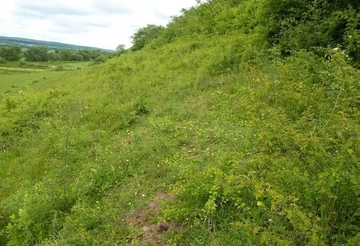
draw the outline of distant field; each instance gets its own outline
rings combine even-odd
[[[0,70],[4,70],[19,71],[31,71],[29,72],[34,71],[44,71],[45,69],[30,68],[14,67],[0,67]]]
[[[63,67],[60,70],[71,70],[79,68],[77,67],[83,68],[91,64],[91,62],[80,62],[82,61],[68,62],[57,61],[51,62],[32,62],[19,61],[15,62],[11,62],[1,63],[0,65],[0,69],[12,69],[19,70],[23,69],[24,70],[33,69],[52,70],[57,69],[57,71],[59,67]]]
[[[59,62],[57,63],[27,63],[26,66],[17,66],[16,67],[17,63],[8,63],[5,67],[3,63],[0,66],[0,98],[6,93],[16,93],[23,90],[27,86],[40,82],[44,82],[62,76],[69,71],[73,70],[77,70],[79,68],[84,68],[89,65],[89,63],[83,62]]]
[[[45,80],[56,77],[61,76],[61,74],[66,73],[63,71],[32,71],[10,70],[0,70],[0,97],[5,93],[14,93],[12,92],[23,90],[26,86]]]

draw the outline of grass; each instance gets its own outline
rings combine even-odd
[[[64,72],[53,72],[45,71],[47,72],[42,71],[40,72],[20,71],[4,70],[0,70],[0,77],[1,81],[0,86],[0,94],[3,95],[6,93],[11,93],[21,91],[25,89],[28,85],[34,84],[47,79],[59,78]]]
[[[1,160],[3,186],[1,190],[3,222],[8,225],[3,232],[3,237],[10,238],[12,243],[32,244],[41,237],[44,245],[69,244],[140,244],[145,240],[142,228],[167,223],[171,225],[167,233],[153,233],[148,242],[156,241],[158,237],[171,243],[184,244],[218,244],[222,242],[245,244],[275,243],[290,244],[300,239],[310,242],[321,241],[322,230],[330,230],[330,212],[344,203],[355,187],[344,179],[340,184],[337,164],[342,155],[356,161],[356,156],[347,155],[355,149],[351,143],[344,149],[338,148],[339,156],[334,158],[331,153],[319,151],[326,144],[329,149],[333,142],[324,143],[322,134],[330,134],[328,139],[333,138],[332,131],[324,132],[324,125],[341,132],[339,124],[346,124],[348,131],[357,131],[357,125],[351,120],[338,119],[341,123],[337,123],[327,118],[343,114],[331,104],[326,106],[331,89],[311,83],[314,74],[297,65],[305,54],[299,54],[292,60],[254,68],[244,63],[240,73],[214,76],[207,73],[208,64],[197,57],[217,56],[211,50],[215,51],[220,48],[204,42],[208,49],[185,54],[181,61],[172,54],[183,51],[188,44],[183,41],[174,44],[169,50],[132,53],[84,71],[69,71],[60,78],[39,82],[29,87],[25,96],[17,95],[3,100],[2,109],[6,117],[0,130],[5,138],[2,143],[4,149]],[[350,83],[357,73],[344,65],[333,73],[334,79],[345,67],[348,71],[341,83]],[[339,203],[334,203],[330,196],[332,188],[316,178],[324,175],[328,183],[335,182]],[[155,199],[158,192],[175,195],[176,202]],[[156,200],[162,207],[154,215],[148,207]],[[310,118],[319,109],[323,119]],[[328,66],[333,70],[332,64],[317,62],[317,66]],[[295,79],[298,83],[287,83],[289,78]],[[310,229],[314,228],[313,235],[307,236]],[[311,55],[307,53],[307,62],[311,61]],[[301,81],[295,74],[302,73]],[[349,175],[357,174],[349,169]],[[20,235],[32,235],[23,239]],[[347,98],[352,98],[350,89]],[[301,101],[292,99],[301,96]],[[296,236],[292,228],[299,231]],[[309,111],[304,111],[304,103]]]
[[[277,46],[264,50],[246,46],[255,37],[236,31],[220,35],[184,36],[158,47],[151,43],[142,50],[123,54],[102,64],[79,71],[49,71],[47,79],[31,84],[30,76],[43,76],[42,72],[26,73],[24,79],[30,83],[21,93],[10,93],[0,99],[0,224],[0,245],[244,245],[357,245],[359,241],[359,131],[359,71],[350,64],[346,55],[340,50],[327,49],[332,58],[326,60],[310,51],[301,50],[292,52],[291,56],[283,57]],[[225,13],[229,13],[227,4]]]
[[[79,67],[83,69],[89,66],[89,62],[55,62],[50,64],[41,62],[35,63],[27,63],[21,66],[17,63],[11,62],[13,63],[8,62],[6,67],[0,67],[0,97],[4,95],[4,93],[11,93],[15,92],[22,91],[28,86],[39,82],[52,80],[62,78],[66,72],[72,70],[78,70],[77,68]]]

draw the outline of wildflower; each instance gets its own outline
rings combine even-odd
[[[259,207],[264,205],[263,202],[259,201],[257,202],[257,206],[259,206]]]

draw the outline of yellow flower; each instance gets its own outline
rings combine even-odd
[[[263,202],[259,201],[257,202],[257,206],[262,207],[260,206],[264,206]]]

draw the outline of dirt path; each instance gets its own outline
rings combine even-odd
[[[163,201],[172,201],[175,199],[174,196],[158,191],[155,196],[153,200],[149,202],[148,206],[144,209],[138,209],[134,211],[128,213],[126,217],[126,221],[127,225],[131,228],[137,228],[141,230],[141,235],[137,238],[128,238],[128,243],[130,244],[135,242],[141,245],[150,244],[150,245],[163,246],[165,245],[164,237],[166,233],[179,233],[182,229],[181,227],[175,226],[169,222],[157,223],[152,219],[158,215],[160,207],[160,203]]]

